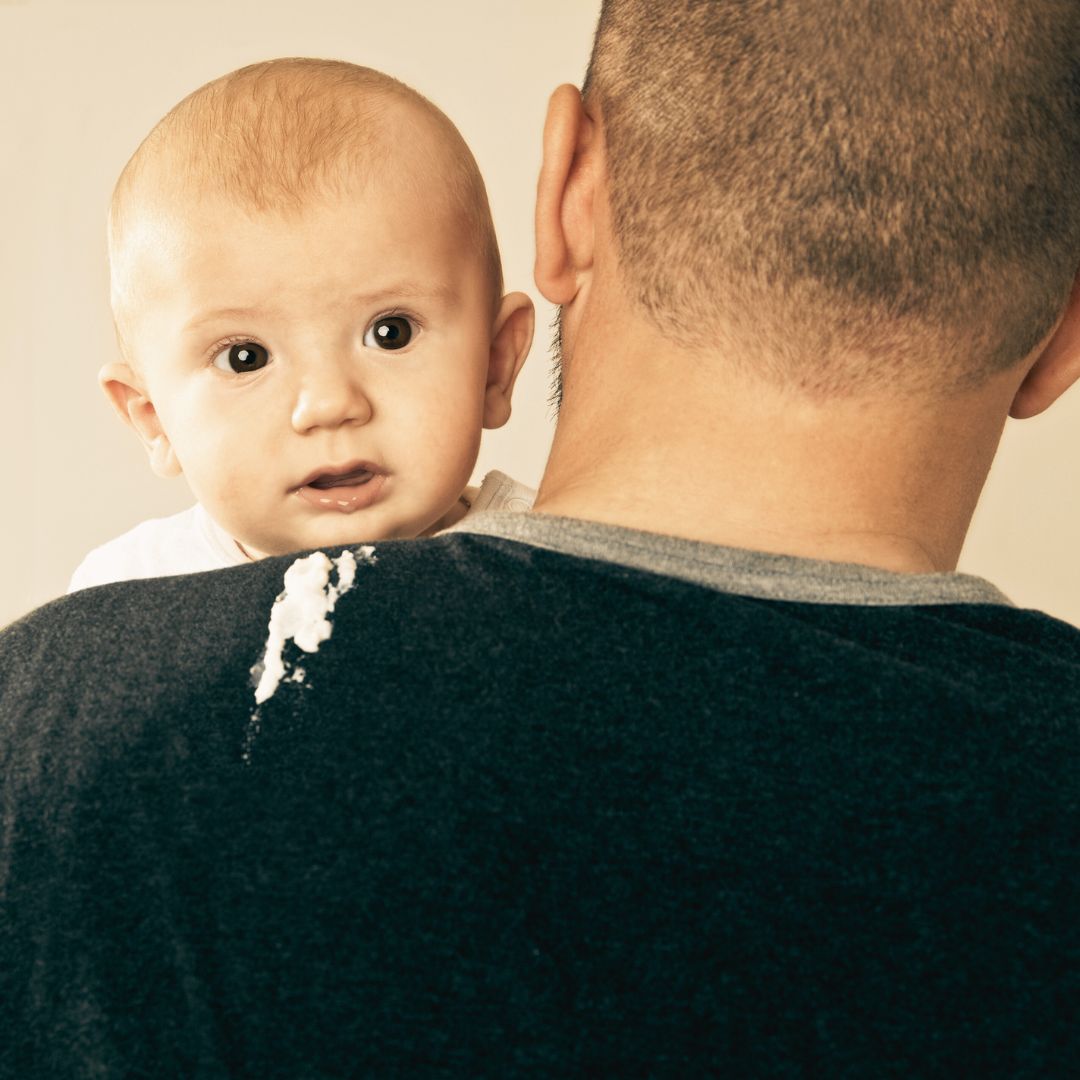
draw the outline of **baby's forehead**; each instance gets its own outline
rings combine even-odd
[[[114,272],[120,273],[125,263],[140,262],[144,273],[149,262],[196,270],[211,268],[223,258],[249,261],[252,273],[258,273],[275,251],[292,240],[302,248],[308,244],[328,256],[371,245],[373,254],[379,250],[379,237],[400,235],[402,244],[416,241],[418,227],[431,236],[452,234],[458,247],[475,237],[474,219],[428,156],[402,153],[388,156],[358,174],[346,170],[293,198],[257,201],[237,196],[236,191],[210,184],[181,187],[167,177],[160,184],[148,184],[127,209],[125,229],[110,254]]]
[[[343,109],[339,124],[328,131],[314,131],[308,126],[288,123],[275,109],[251,126],[236,122],[207,131],[205,125],[191,122],[159,126],[118,181],[113,204],[114,216],[165,200],[180,205],[210,197],[234,202],[239,210],[272,211],[285,214],[321,197],[341,194],[377,178],[439,190],[477,170],[468,148],[447,118],[424,99],[385,93],[368,102],[365,111]]]
[[[146,218],[145,226],[132,231],[126,253],[114,261],[114,310],[128,328],[132,346],[152,327],[174,334],[209,312],[231,311],[230,321],[267,326],[330,324],[357,317],[378,304],[422,305],[416,309],[427,313],[433,297],[459,304],[493,289],[489,268],[470,244],[464,243],[456,214],[419,193],[410,196],[390,173],[339,198],[319,198],[284,212],[256,212],[237,202],[218,198],[175,204]]]
[[[232,235],[249,236],[252,222],[304,222],[314,207],[352,199],[370,208],[384,202],[391,213],[397,194],[413,196],[412,212],[432,228],[453,229],[464,242],[481,251],[495,285],[501,286],[497,247],[483,183],[471,154],[454,125],[426,99],[384,74],[336,62],[274,61],[236,72],[198,90],[168,114],[141,145],[118,180],[110,212],[110,257],[114,278],[114,300],[130,283],[132,261],[149,253],[170,257],[200,229],[214,229],[211,241],[228,243]],[[213,220],[207,223],[207,207],[213,209]]]
[[[160,237],[170,233],[180,237],[203,226],[210,206],[219,227],[247,225],[254,220],[299,221],[326,203],[354,200],[358,203],[392,203],[397,192],[408,192],[422,198],[424,217],[434,225],[461,222],[470,227],[489,214],[484,187],[466,146],[443,116],[427,104],[406,99],[387,101],[376,118],[353,133],[352,144],[316,161],[310,159],[310,148],[288,141],[271,151],[263,142],[246,153],[234,149],[225,156],[201,153],[190,131],[168,135],[118,185],[110,216],[110,249],[114,262],[150,225]]]

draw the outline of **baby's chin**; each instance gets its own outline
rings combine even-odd
[[[312,527],[284,535],[257,530],[246,531],[234,537],[242,552],[252,559],[280,556],[321,548],[343,547],[395,539],[410,539],[435,530],[434,526],[441,524],[441,519],[435,522],[375,522],[361,513],[349,515],[335,515],[338,520],[312,522]]]

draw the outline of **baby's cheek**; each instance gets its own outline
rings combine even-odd
[[[251,495],[251,485],[242,458],[239,462],[235,456],[209,440],[196,448],[192,448],[189,467],[185,470],[189,484],[200,501],[219,516],[224,512],[231,516],[244,511],[247,500]]]

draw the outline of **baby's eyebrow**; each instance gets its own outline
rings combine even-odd
[[[209,323],[225,319],[241,319],[250,317],[258,314],[258,309],[250,308],[224,308],[208,312],[196,314],[184,325],[181,332],[185,334],[196,330]]]
[[[442,302],[450,302],[457,299],[458,292],[451,283],[440,282],[423,282],[403,281],[389,286],[370,291],[363,291],[352,294],[350,302],[356,304],[372,304],[399,299],[408,299],[431,300]]]
[[[458,292],[451,283],[425,283],[405,281],[370,291],[363,291],[351,294],[347,301],[351,305],[371,305],[398,300],[426,300],[447,304],[457,300]],[[258,316],[261,312],[259,308],[243,307],[232,307],[197,313],[185,323],[181,332],[187,334],[197,330],[209,323],[229,319],[244,319]]]

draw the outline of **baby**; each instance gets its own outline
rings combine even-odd
[[[138,435],[158,476],[183,475],[199,503],[174,517],[147,521],[90,553],[73,575],[71,590],[116,580],[201,571],[297,550],[433,534],[475,509],[528,509],[534,493],[499,473],[489,474],[479,491],[467,489],[483,429],[507,422],[513,385],[533,338],[533,305],[523,293],[502,294],[501,266],[485,190],[474,159],[451,121],[422,96],[389,76],[344,62],[285,58],[250,66],[211,82],[184,99],[158,123],[125,167],[114,191],[109,220],[111,299],[122,359],[105,365],[98,378],[113,407]]]

